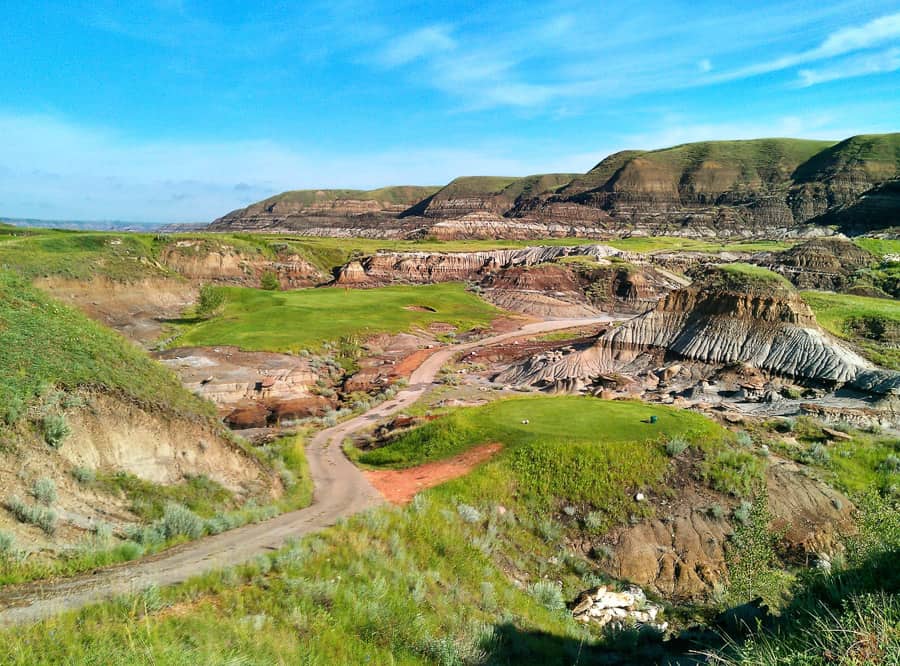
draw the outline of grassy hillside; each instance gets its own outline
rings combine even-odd
[[[572,195],[602,187],[622,167],[635,157],[642,155],[646,151],[636,150],[627,150],[615,153],[605,158],[585,174],[574,178],[560,193],[564,195]]]
[[[625,651],[626,663],[656,663],[659,647],[640,654],[637,639],[623,641],[575,622],[562,604],[586,586],[602,582],[590,561],[563,546],[562,528],[540,498],[576,493],[614,498],[607,517],[620,516],[623,503],[634,504],[629,489],[651,484],[668,462],[660,437],[677,434],[710,442],[723,432],[700,415],[680,410],[575,397],[538,397],[505,401],[484,408],[464,409],[434,424],[456,423],[473,444],[485,436],[500,438],[507,446],[500,456],[461,479],[426,492],[406,508],[384,507],[351,519],[266,558],[171,589],[145,593],[0,635],[10,664],[25,664],[36,650],[46,661],[119,663],[138,653],[153,663],[346,663],[401,664],[528,663],[556,665],[597,662],[610,647]],[[651,412],[660,417],[657,424],[642,423]],[[519,422],[528,416],[533,432]],[[510,492],[510,484],[517,484],[521,492]]]
[[[848,177],[855,173],[863,173],[872,183],[898,177],[900,173],[900,133],[893,134],[865,135],[854,136],[823,150],[798,167],[793,177],[799,182],[826,181],[843,176]]]
[[[617,190],[643,190],[659,180],[681,190],[726,191],[743,187],[788,186],[791,176],[798,166],[832,144],[833,142],[779,138],[736,141],[715,141],[684,144],[670,148],[646,152],[631,160],[617,174],[611,184]]]
[[[886,368],[900,370],[900,301],[886,298],[876,298],[812,291],[804,291],[801,295],[814,312],[819,324],[831,333],[852,343],[867,357],[874,362]]]
[[[13,422],[23,415],[26,405],[51,388],[74,389],[81,387],[95,387],[122,394],[144,405],[186,414],[211,413],[211,407],[184,389],[170,371],[153,361],[142,351],[116,334],[27,284],[23,278],[0,271],[0,402],[7,422]]]
[[[100,274],[116,280],[127,281],[150,275],[162,275],[168,272],[155,264],[154,236],[149,234],[102,232],[78,232],[38,229],[29,230],[17,229],[15,233],[0,234],[0,269],[12,270],[29,278],[48,276],[58,276],[76,279],[87,279]]]
[[[324,342],[350,338],[358,340],[377,333],[392,333],[426,327],[435,322],[447,323],[462,331],[487,324],[501,312],[466,290],[462,284],[447,283],[421,286],[402,286],[363,290],[330,288],[284,292],[274,292],[245,288],[225,288],[226,302],[222,316],[188,325],[175,343],[179,345],[235,345],[247,350],[290,351],[320,348]]]
[[[559,173],[555,174],[539,174],[523,177],[509,177],[487,176],[461,177],[454,180],[435,194],[434,200],[439,201],[457,198],[474,197],[498,197],[511,206],[519,196],[537,196],[544,193],[555,191],[569,183],[577,174]]]

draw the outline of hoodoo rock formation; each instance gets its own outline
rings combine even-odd
[[[667,356],[714,366],[742,364],[803,383],[831,387],[845,385],[872,394],[900,394],[900,373],[880,370],[819,328],[811,311],[790,285],[773,274],[743,265],[734,265],[713,270],[706,279],[671,293],[650,310],[601,335],[591,348],[561,355],[537,356],[498,375],[499,382],[569,389],[584,387],[603,374],[640,365],[643,358],[645,368]]]
[[[460,177],[442,188],[390,187],[372,191],[330,190],[288,192],[230,213],[210,224],[210,231],[286,231],[308,235],[396,238],[484,238],[597,237],[626,234],[724,238],[817,236],[832,234],[834,225],[854,235],[898,225],[900,213],[900,134],[855,136],[840,142],[781,139],[699,142],[654,151],[625,151],[609,156],[584,175],[546,174],[517,178],[493,177]]]

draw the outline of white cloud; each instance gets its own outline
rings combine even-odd
[[[799,71],[800,85],[806,87],[828,82],[872,74],[885,73],[900,70],[900,48],[893,48],[876,54],[847,59],[832,66],[818,69],[805,69]]]
[[[698,62],[698,68],[700,71],[705,73],[711,71],[713,67],[711,61],[708,59],[703,59]]]
[[[456,45],[455,41],[450,35],[450,27],[443,25],[433,25],[414,31],[393,39],[378,56],[378,61],[384,65],[390,67],[406,64],[419,59],[454,49]]]
[[[875,47],[894,40],[900,40],[900,12],[875,19],[863,25],[838,30],[827,37],[819,46],[802,52],[791,54],[724,73],[707,81],[711,82],[729,81],[783,70],[810,63],[832,58]]]

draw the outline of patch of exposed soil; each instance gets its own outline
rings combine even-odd
[[[418,492],[441,484],[464,475],[480,464],[490,459],[502,449],[502,443],[488,443],[470,449],[454,457],[401,470],[368,470],[365,474],[370,483],[390,502],[401,505],[409,503]]]
[[[132,283],[121,283],[98,277],[87,282],[54,277],[37,280],[36,285],[68,304],[75,306],[88,316],[118,331],[127,337],[145,346],[149,346],[162,335],[165,322],[179,317],[184,310],[196,301],[197,293],[195,287],[185,281],[174,279],[147,279]]]

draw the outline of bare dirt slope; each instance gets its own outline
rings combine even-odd
[[[237,564],[280,547],[287,538],[306,535],[331,525],[339,519],[377,505],[383,500],[361,471],[344,456],[340,446],[344,439],[413,404],[431,387],[440,368],[457,353],[523,335],[532,335],[610,320],[604,317],[589,319],[561,320],[532,323],[517,330],[476,341],[447,347],[431,355],[412,373],[409,388],[401,392],[392,400],[381,404],[361,415],[318,433],[307,448],[307,456],[315,490],[312,504],[304,509],[284,514],[271,520],[200,540],[139,561],[96,571],[91,574],[72,578],[0,588],[0,625],[10,625],[40,620],[62,611],[74,609],[114,596],[138,591],[152,584],[165,585],[178,583],[209,570]]]

